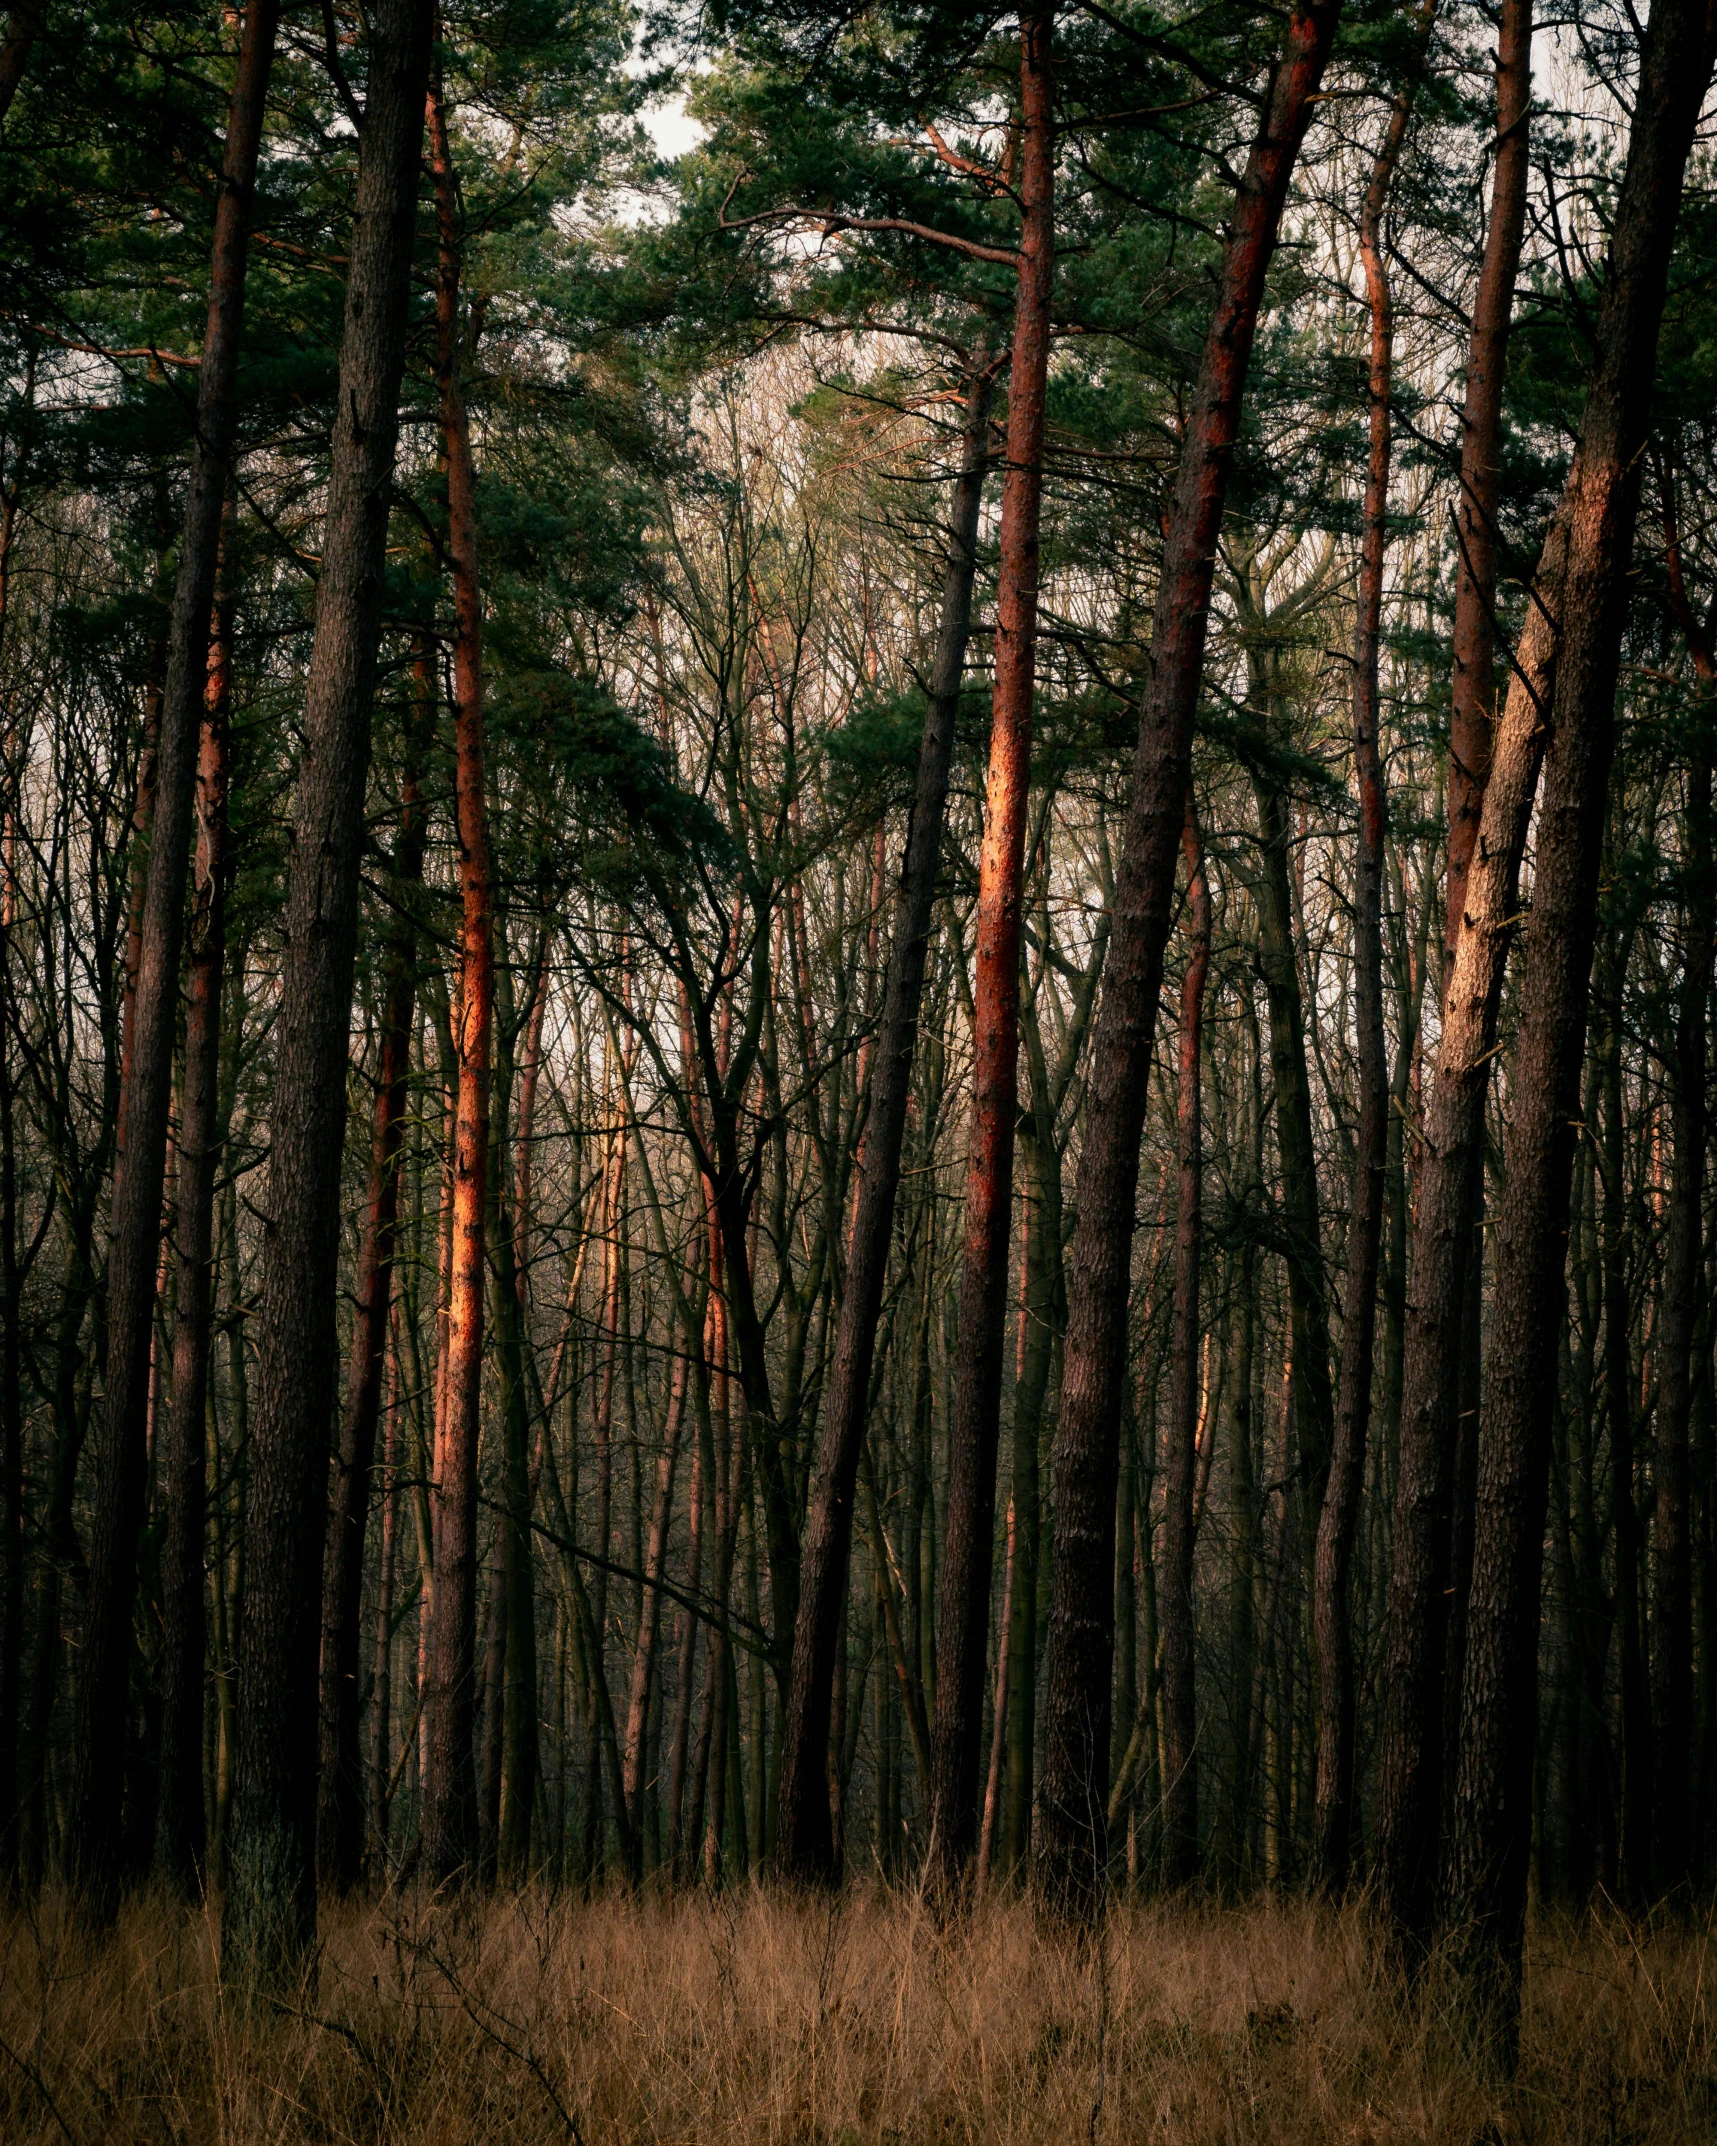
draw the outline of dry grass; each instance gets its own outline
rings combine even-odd
[[[1408,2006],[1375,1963],[1361,1923],[1294,1905],[1205,1912],[1121,1908],[1100,1946],[1072,1944],[1011,1903],[942,1929],[911,1896],[857,1891],[827,1904],[746,1892],[727,1898],[395,1902],[327,1911],[318,1983],[262,2020],[222,2003],[214,1969],[214,1917],[139,1901],[108,1940],[93,1944],[52,1900],[0,1922],[0,2140],[8,2146],[181,2142],[395,2141],[427,2146],[549,2141],[953,2146],[953,2142],[1461,2142],[1717,2141],[1717,2069],[1703,1937],[1633,1932],[1618,1922],[1540,1927],[1529,1963],[1524,2068],[1504,2095],[1463,2065],[1435,2015]]]

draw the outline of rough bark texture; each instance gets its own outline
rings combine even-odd
[[[1451,652],[1450,746],[1447,773],[1449,840],[1442,975],[1446,984],[1466,906],[1466,885],[1476,844],[1498,717],[1496,602],[1502,406],[1513,301],[1525,220],[1530,118],[1531,0],[1505,0],[1499,15],[1496,72],[1496,126],[1491,205],[1470,333],[1462,425],[1460,489],[1456,503],[1457,581]],[[1466,1157],[1465,1219],[1458,1236],[1455,1286],[1460,1293],[1449,1346],[1449,1371],[1454,1383],[1449,1533],[1435,1696],[1440,1694],[1442,1746],[1427,1779],[1445,1793],[1453,1776],[1470,1576],[1480,1403],[1485,1161],[1483,1137],[1474,1137]]]
[[[360,1628],[363,1561],[387,1344],[398,1214],[399,1174],[416,995],[416,934],[412,904],[423,874],[428,819],[420,795],[420,766],[434,718],[433,655],[425,645],[417,657],[413,714],[404,754],[398,831],[393,864],[395,910],[384,967],[370,1164],[355,1289],[356,1298],[344,1408],[330,1485],[328,1534],[323,1571],[317,1843],[321,1881],[342,1892],[356,1883],[362,1869],[365,1820],[361,1745]]]
[[[519,1080],[512,1215],[498,1229],[496,1290],[501,1338],[505,1510],[502,1527],[503,1579],[505,1614],[505,1668],[498,1851],[502,1875],[516,1880],[528,1871],[539,1774],[539,1699],[532,1532],[533,1486],[529,1446],[535,1422],[526,1383],[531,1295],[536,1103],[539,1090],[548,975],[546,938],[539,942]]]
[[[22,0],[8,11],[6,30],[0,41],[0,123],[4,122],[27,67],[31,51],[40,28],[42,12],[42,0]]]
[[[314,1940],[317,1669],[328,1433],[333,1404],[340,1178],[363,823],[432,11],[429,0],[377,0],[370,10],[370,62],[326,513],[286,907],[268,1188],[269,1233],[257,1321],[257,1356],[229,1876],[223,1919],[223,1975],[241,1987],[290,1973]]]
[[[1462,424],[1460,491],[1455,511],[1458,559],[1453,632],[1448,786],[1449,852],[1445,925],[1448,958],[1452,960],[1463,912],[1466,878],[1475,849],[1497,715],[1495,604],[1502,401],[1515,289],[1524,229],[1529,160],[1532,0],[1501,0],[1496,69],[1496,129],[1490,210],[1469,338]]]
[[[1372,1394],[1378,1280],[1383,1234],[1389,1098],[1383,1010],[1382,909],[1386,802],[1380,740],[1380,647],[1391,459],[1392,297],[1384,258],[1383,220],[1406,131],[1436,0],[1425,0],[1415,65],[1395,97],[1364,200],[1360,236],[1370,322],[1368,438],[1353,678],[1353,746],[1358,807],[1353,870],[1353,987],[1359,1087],[1337,1410],[1328,1476],[1318,1518],[1314,1566],[1313,1631],[1318,1677],[1318,1730],[1315,1857],[1319,1883],[1337,1895],[1348,1881],[1353,1843],[1355,1693],[1349,1581],[1361,1497]]]
[[[1507,1150],[1508,1203],[1499,1218],[1495,1301],[1488,1343],[1461,1735],[1446,1906],[1492,2048],[1507,2069],[1516,2061],[1537,1706],[1539,1590],[1559,1327],[1563,1312],[1569,1182],[1580,1096],[1599,865],[1614,732],[1614,699],[1653,367],[1686,162],[1711,68],[1716,11],[1707,0],[1660,0],[1650,19],[1597,331],[1597,361],[1560,517],[1568,538],[1558,615],[1558,648]]]
[[[455,799],[461,912],[459,985],[455,1021],[458,1078],[453,1161],[453,1240],[445,1410],[433,1488],[436,1584],[430,1631],[425,1715],[428,1765],[423,1834],[426,1869],[440,1880],[467,1870],[476,1851],[477,1815],[472,1736],[476,1693],[476,1610],[477,1482],[485,1297],[485,1215],[495,978],[484,766],[484,700],[474,474],[470,430],[459,374],[459,260],[455,188],[442,101],[437,88],[426,102],[438,228],[437,337],[439,388],[448,490],[447,554],[454,594]]]
[[[1690,1487],[1695,1335],[1699,1324],[1706,1139],[1707,1008],[1713,979],[1714,907],[1711,761],[1701,746],[1688,772],[1685,810],[1687,845],[1682,941],[1683,974],[1677,1014],[1672,1112],[1673,1174],[1658,1337],[1660,1384],[1655,1461],[1652,1705],[1656,1742],[1653,1873],[1657,1888],[1670,1893],[1685,1883],[1692,1871],[1693,1599]],[[1682,569],[1673,484],[1666,471],[1663,486],[1663,517],[1671,601],[1705,695],[1717,688],[1717,651],[1689,602]]]
[[[1538,563],[1486,786],[1481,829],[1465,891],[1462,929],[1445,984],[1441,1040],[1421,1150],[1410,1254],[1374,1861],[1381,1908],[1399,1938],[1416,1945],[1428,1934],[1433,1907],[1440,1814],[1444,1654],[1447,1629],[1458,1333],[1472,1154],[1480,1142],[1506,955],[1515,929],[1520,866],[1548,729],[1543,715],[1554,687],[1556,644],[1553,621],[1561,592],[1567,526],[1557,517]]]
[[[1279,1205],[1289,1312],[1289,1357],[1296,1450],[1291,1463],[1310,1494],[1300,1508],[1309,1517],[1323,1496],[1334,1438],[1334,1399],[1329,1356],[1329,1312],[1305,1015],[1292,879],[1290,802],[1278,774],[1259,771],[1253,783],[1259,826],[1259,869],[1255,887],[1258,915],[1258,964],[1265,986],[1280,1180]],[[1277,737],[1284,728],[1272,650],[1265,653],[1265,718]]]
[[[1643,1906],[1649,1892],[1652,1770],[1649,1688],[1642,1620],[1643,1545],[1636,1463],[1637,1434],[1629,1263],[1630,1248],[1623,1062],[1623,986],[1633,934],[1632,919],[1612,930],[1600,962],[1600,1023],[1593,1050],[1598,1062],[1595,1090],[1603,1104],[1600,1242],[1604,1375],[1604,1414],[1609,1434],[1610,1504],[1613,1533],[1613,1603],[1619,1690],[1620,1822],[1613,1888],[1624,1906]]]
[[[1197,1874],[1199,1848],[1197,1742],[1193,1606],[1194,1501],[1199,1403],[1200,1267],[1203,1246],[1201,1073],[1203,1004],[1210,960],[1211,902],[1193,805],[1189,796],[1183,842],[1188,870],[1188,953],[1181,991],[1177,1117],[1178,1195],[1171,1344],[1171,1389],[1165,1462],[1165,1508],[1159,1603],[1162,1664],[1161,1681],[1162,1867],[1164,1883],[1172,1888],[1190,1883]],[[1120,1553],[1130,1561],[1131,1545],[1123,1541]]]
[[[154,1851],[154,1872],[171,1886],[191,1891],[201,1878],[206,1844],[203,1770],[205,1647],[206,1415],[211,1347],[214,1188],[220,1143],[219,1076],[222,977],[225,963],[225,908],[230,869],[227,837],[232,609],[230,590],[218,585],[209,650],[196,799],[197,836],[188,937],[189,968],[177,1158],[172,1395],[158,1456],[158,1476],[167,1512],[161,1555],[161,1730]]]
[[[1080,1172],[1055,1470],[1054,1577],[1044,1704],[1045,1747],[1040,1865],[1050,1892],[1076,1911],[1097,1907],[1104,1890],[1111,1698],[1113,1533],[1117,1450],[1140,1135],[1205,641],[1215,553],[1259,307],[1290,178],[1339,17],[1339,0],[1320,0],[1291,15],[1238,192],[1165,535],[1139,741],[1117,885],[1108,969],[1095,1038]]]
[[[192,458],[172,605],[138,961],[128,1006],[108,1263],[106,1383],[95,1444],[87,1594],[75,1716],[70,1848],[72,1871],[99,1910],[110,1908],[120,1873],[120,1830],[138,1541],[143,1518],[151,1359],[187,873],[221,524],[232,464],[249,231],[277,19],[277,0],[250,0],[244,21],[220,178]]]
[[[1044,415],[1054,274],[1054,132],[1051,60],[1053,9],[1021,17],[1021,242],[1008,408],[997,597],[994,689],[974,951],[973,1073],[957,1342],[950,1407],[949,1457],[931,1757],[930,1855],[941,1878],[952,1880],[968,1866],[977,1848],[983,1703],[992,1573],[995,1483],[1008,1285],[1019,1038],[1019,968],[1035,666]]]
[[[956,711],[968,636],[993,371],[980,362],[969,386],[961,466],[952,502],[939,627],[918,774],[896,902],[882,1018],[875,1043],[863,1157],[859,1169],[846,1277],[818,1446],[800,1572],[800,1594],[781,1740],[776,1855],[782,1874],[804,1879],[834,1876],[826,1768],[833,1671],[850,1558],[853,1505],[901,1162],[901,1153],[934,900]]]

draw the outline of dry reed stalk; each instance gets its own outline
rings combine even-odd
[[[262,2020],[223,2003],[216,1975],[216,1916],[146,1897],[132,1903],[109,1938],[91,1940],[53,1895],[0,1920],[0,2138],[14,2146],[180,2141],[218,2146],[377,2141],[423,2146],[576,2140],[587,2146],[1025,2142],[1413,2142],[1633,2142],[1661,2146],[1717,2137],[1717,2065],[1709,2009],[1708,1935],[1602,1919],[1540,1921],[1529,1958],[1524,2070],[1504,2096],[1466,2065],[1433,2004],[1409,2005],[1378,1963],[1363,1921],[1294,1903],[1202,1912],[1122,1904],[1100,1946],[1060,1938],[1017,1901],[989,1900],[968,1919],[940,1926],[911,1895],[876,1888],[809,1902],[757,1890],[674,1898],[429,1897],[327,1906],[319,1980]]]

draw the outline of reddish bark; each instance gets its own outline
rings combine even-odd
[[[1021,236],[1000,535],[993,704],[975,935],[972,1092],[957,1349],[953,1370],[929,1812],[932,1862],[944,1880],[963,1872],[977,1848],[985,1656],[990,1613],[995,1488],[1011,1226],[1018,1057],[1019,962],[1035,665],[1044,420],[1054,271],[1054,119],[1051,75],[1053,8],[1042,8],[1021,19]]]
[[[1200,1267],[1203,1249],[1201,1072],[1203,1009],[1211,946],[1211,903],[1194,805],[1189,793],[1183,839],[1188,878],[1188,952],[1181,990],[1177,1114],[1178,1193],[1170,1354],[1171,1386],[1166,1445],[1164,1527],[1159,1600],[1161,1647],[1161,1767],[1163,1814],[1162,1880],[1170,1888],[1190,1884],[1197,1875],[1199,1849],[1197,1739],[1193,1601],[1194,1509],[1199,1392]]]
[[[1496,151],[1489,218],[1469,345],[1456,530],[1460,555],[1453,646],[1443,1032],[1414,1218],[1405,1310],[1394,1560],[1392,1565],[1376,1845],[1379,1902],[1398,1937],[1419,1943],[1429,1928],[1449,1720],[1455,1719],[1470,1558],[1470,1489],[1476,1457],[1477,1391],[1461,1396],[1461,1373],[1477,1348],[1478,1276],[1469,1272],[1482,1210],[1483,1121],[1495,1020],[1519,865],[1542,746],[1533,695],[1551,655],[1541,608],[1556,599],[1541,577],[1516,657],[1535,685],[1509,688],[1516,721],[1509,743],[1508,796],[1481,853],[1479,824],[1503,737],[1496,710],[1495,606],[1502,393],[1524,221],[1529,148],[1531,0],[1504,0],[1496,70]],[[1470,931],[1478,964],[1458,988],[1463,1010],[1451,1020],[1461,938]],[[1460,1498],[1460,1555],[1456,1555],[1456,1482],[1470,1486]],[[1469,885],[1476,857],[1483,884]]]
[[[278,12],[277,0],[248,0],[231,98],[211,258],[209,301],[198,387],[195,436],[171,617],[145,890],[133,990],[127,1009],[120,1106],[120,1150],[112,1198],[107,1286],[107,1375],[96,1443],[82,1661],[76,1701],[70,1843],[71,1868],[99,1909],[110,1907],[118,1881],[133,1602],[144,1503],[151,1355],[188,863],[221,521],[231,473],[237,410],[237,378],[252,205]]]
[[[461,913],[457,1034],[458,1080],[453,1162],[453,1239],[445,1413],[434,1493],[436,1576],[425,1707],[429,1777],[425,1790],[424,1849],[426,1868],[440,1880],[467,1870],[476,1852],[476,1796],[472,1736],[475,1701],[477,1478],[485,1293],[485,1216],[494,981],[489,842],[485,798],[481,595],[478,574],[474,465],[469,422],[459,372],[459,253],[457,200],[442,98],[437,84],[425,101],[438,231],[437,370],[448,493],[447,557],[454,594],[455,809]]]
[[[1528,177],[1532,0],[1501,0],[1496,68],[1495,142],[1490,211],[1469,339],[1456,522],[1459,558],[1453,631],[1448,781],[1449,847],[1446,910],[1446,959],[1452,960],[1463,912],[1466,880],[1476,842],[1498,711],[1495,660],[1496,567],[1502,401],[1515,288],[1523,237]]]
[[[1519,873],[1548,729],[1540,714],[1554,688],[1556,640],[1550,623],[1560,602],[1567,531],[1559,516],[1545,541],[1515,657],[1516,673],[1497,732],[1454,961],[1447,972],[1437,1065],[1419,1150],[1405,1316],[1403,1383],[1382,1714],[1374,1863],[1380,1909],[1398,1941],[1417,1948],[1428,1937],[1432,1917],[1442,1801],[1442,1713],[1449,1597],[1457,1333],[1465,1236],[1470,1223],[1469,1162],[1481,1136],[1507,953],[1518,919]]]
[[[1508,0],[1501,9],[1496,74],[1496,138],[1491,209],[1469,343],[1456,533],[1459,554],[1452,648],[1450,746],[1448,767],[1449,843],[1443,972],[1446,980],[1466,905],[1466,882],[1477,837],[1498,712],[1496,675],[1497,509],[1500,491],[1501,411],[1514,290],[1524,226],[1529,143],[1531,0]],[[1475,1139],[1466,1157],[1466,1215],[1457,1240],[1459,1307],[1454,1315],[1447,1361],[1451,1397],[1439,1407],[1451,1413],[1450,1539],[1446,1556],[1446,1638],[1439,1661],[1442,1751],[1428,1778],[1435,1783],[1452,1779],[1459,1729],[1459,1689],[1464,1657],[1481,1389],[1482,1256],[1485,1187],[1483,1141]]]
[[[1043,1713],[1045,1733],[1040,1866],[1050,1892],[1074,1910],[1093,1910],[1102,1900],[1107,1861],[1115,1494],[1135,1198],[1148,1075],[1207,629],[1214,560],[1257,318],[1287,190],[1340,14],[1339,0],[1316,0],[1292,13],[1239,187],[1166,528],[1135,768],[1116,890],[1113,933],[1094,1043],[1069,1279],[1069,1308],[1055,1465],[1054,1577]]]
[[[1471,1594],[1446,1907],[1496,2059],[1509,2070],[1518,2056],[1520,1977],[1531,1832],[1541,1573],[1558,1337],[1564,1306],[1569,1188],[1577,1126],[1599,874],[1615,724],[1615,693],[1654,363],[1687,158],[1712,69],[1717,11],[1711,0],[1660,0],[1649,20],[1596,337],[1596,363],[1560,519],[1567,532],[1550,724],[1506,1158],[1509,1198],[1499,1218],[1495,1303],[1487,1344]]]

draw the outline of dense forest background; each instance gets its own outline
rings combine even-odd
[[[1706,1900],[1717,1860],[1717,1478],[1708,1050],[1717,604],[1717,228],[1701,112],[1717,40],[1704,0],[1381,4],[791,5],[648,11],[590,0],[26,2],[7,11],[0,75],[0,1865],[18,1889],[69,1876],[99,1914],[147,1877],[223,1895],[227,1957],[266,1969],[313,1939],[318,1891],[428,1879],[724,1887],[758,1871],[1039,1888],[1077,1920],[1122,1890],[1368,1889],[1406,1959],[1451,1930],[1509,2049],[1526,1902]]]

